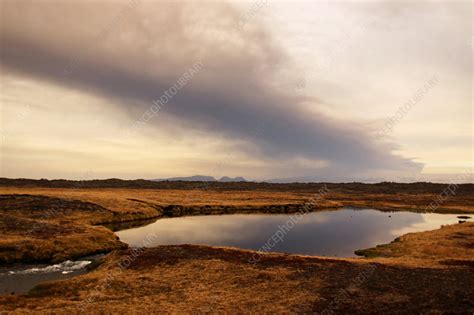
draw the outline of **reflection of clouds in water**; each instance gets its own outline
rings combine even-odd
[[[409,233],[419,231],[424,231],[437,229],[441,227],[441,225],[452,224],[458,223],[457,215],[428,213],[419,214],[421,221],[419,222],[415,222],[411,225],[397,228],[391,231],[392,235],[397,237]]]
[[[231,242],[236,243],[255,243],[248,240],[251,239],[258,239],[265,241],[269,237],[277,230],[279,225],[285,225],[294,214],[287,215],[241,214],[234,215],[218,215],[161,219],[152,224],[144,227],[118,232],[120,239],[128,244],[141,245],[144,235],[154,233],[158,236],[157,240],[149,245],[150,246],[173,244],[196,243],[203,244],[223,244]],[[301,216],[303,218],[295,223],[299,226],[321,224],[328,222],[331,219],[327,212],[319,212],[318,215],[309,214]],[[300,228],[295,226],[293,229]]]
[[[216,216],[213,215],[209,216],[185,217],[177,218],[161,219],[150,225],[140,228],[118,232],[119,237],[126,243],[137,245],[141,243],[143,236],[153,232],[159,237],[156,241],[150,244],[150,246],[173,244],[193,243],[194,242],[209,244],[222,243],[230,241],[235,241],[245,239],[250,237],[254,237],[261,232],[262,227],[276,228],[278,222],[284,220],[280,216],[250,215],[228,215]]]
[[[300,220],[284,236],[283,241],[276,244],[270,251],[320,255],[352,257],[355,250],[390,242],[396,237],[408,232],[428,230],[436,228],[443,224],[456,222],[456,215],[425,214],[405,212],[382,212],[371,209],[360,210],[342,209],[343,210],[315,212],[300,216]],[[294,214],[271,215],[257,214],[236,214],[234,215],[219,215],[162,219],[150,225],[117,233],[121,240],[131,245],[142,245],[145,237],[153,233],[157,236],[156,240],[148,246],[179,244],[199,244],[240,247],[250,249],[260,249],[279,228],[287,223]]]

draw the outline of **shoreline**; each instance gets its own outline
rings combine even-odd
[[[57,262],[97,253],[109,252],[127,246],[115,236],[113,225],[133,226],[166,217],[235,214],[285,214],[300,213],[304,210],[310,213],[325,210],[336,211],[344,207],[356,209],[370,208],[385,212],[396,212],[405,211],[419,213],[424,213],[429,200],[428,196],[411,193],[407,195],[382,194],[344,193],[333,191],[308,206],[307,202],[315,193],[285,192],[265,192],[233,191],[229,192],[137,189],[80,189],[0,187],[0,204],[5,211],[0,211],[4,224],[0,229],[5,236],[0,242],[0,264],[20,262]],[[457,195],[448,200],[444,206],[426,213],[448,213],[474,215],[474,194],[472,195]],[[430,195],[432,199],[437,195]]]
[[[450,249],[457,248],[452,257],[427,257],[419,259],[408,256],[401,258],[340,258],[274,253],[265,253],[257,263],[250,263],[254,251],[225,247],[216,247],[193,245],[172,245],[147,248],[135,254],[132,249],[117,250],[106,256],[104,262],[95,269],[87,273],[67,280],[42,283],[25,295],[0,296],[0,303],[6,311],[42,313],[47,312],[61,313],[102,311],[107,313],[124,312],[133,304],[136,312],[154,312],[158,306],[162,312],[204,312],[215,311],[230,312],[249,311],[322,313],[328,310],[343,312],[389,312],[403,305],[404,311],[409,313],[444,312],[462,313],[474,309],[474,273],[471,247],[466,254],[463,242],[455,238],[447,245]],[[436,231],[413,233],[425,239],[425,245],[421,250],[430,252],[432,238],[438,235]],[[446,235],[457,235],[459,227],[474,230],[474,223],[453,225],[445,228]],[[455,256],[464,252],[464,258]],[[471,231],[469,241],[474,239]],[[415,241],[411,239],[402,242]]]
[[[474,271],[474,222],[467,222],[444,226],[435,230],[405,234],[389,243],[358,251],[367,257],[348,258],[260,252],[258,263],[251,260],[257,251],[219,246],[181,245],[156,246],[137,250],[119,241],[111,228],[100,224],[109,221],[120,224],[147,223],[161,218],[165,208],[173,215],[232,214],[245,213],[279,214],[296,213],[313,194],[294,192],[233,192],[133,189],[92,189],[24,188],[0,187],[0,213],[1,219],[0,264],[28,262],[59,262],[76,257],[87,256],[98,251],[107,252],[102,263],[86,273],[69,279],[41,283],[25,295],[0,295],[0,305],[5,312],[44,313],[104,312],[111,313],[128,311],[131,304],[136,312],[154,312],[158,308],[164,312],[238,312],[247,311],[320,313],[343,312],[388,312],[401,308],[412,313],[429,312],[462,312],[474,310]],[[356,208],[374,208],[385,212],[401,211],[418,212],[435,194],[365,194],[361,191],[354,193],[330,192],[318,205],[317,211],[323,210],[336,211],[351,204],[356,204]],[[456,214],[465,213],[471,217],[474,212],[474,194],[453,195],[443,207],[432,213],[444,213],[447,206],[456,209]],[[330,210],[323,205],[333,206]],[[383,209],[375,204],[388,207]]]

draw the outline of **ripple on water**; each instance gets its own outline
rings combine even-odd
[[[13,267],[4,267],[0,269],[0,294],[22,294],[26,293],[31,289],[40,283],[48,281],[68,279],[88,272],[86,267],[92,264],[98,257],[95,256],[90,259],[84,259],[75,261],[69,260],[57,264],[49,265],[44,264],[30,265],[16,265]]]

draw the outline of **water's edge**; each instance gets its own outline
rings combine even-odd
[[[103,260],[105,254],[77,258],[77,260],[69,260],[56,264],[14,264],[10,266],[4,266],[0,267],[0,294],[26,294],[37,285],[44,282],[68,279],[84,274],[96,268]],[[172,216],[161,216],[144,219],[132,220],[115,224],[99,224],[109,229],[118,237],[124,232],[145,228],[169,219],[180,220],[199,220],[199,218],[227,217],[244,216],[248,219],[257,216],[262,216],[268,219],[272,219],[292,215],[297,215],[298,211],[285,213],[251,212],[240,212],[217,215],[209,213],[195,215],[186,213],[186,211],[180,215]],[[306,214],[315,215],[329,213],[340,213],[344,211],[364,211],[368,208],[356,207],[336,207],[338,208],[314,209]],[[384,209],[369,209],[377,212],[386,214],[390,218],[397,213],[430,214],[414,211],[410,209],[403,210],[403,209],[390,210]],[[462,221],[471,220],[470,216],[463,213],[456,213],[450,215],[457,215],[460,223]],[[310,254],[308,255],[334,257],[342,257],[338,255],[322,254]],[[209,244],[198,244],[196,245],[217,246],[227,246],[209,242]],[[237,246],[231,246],[248,250],[257,250],[257,248],[249,248]],[[135,245],[129,242],[125,242],[121,239],[129,247]],[[307,253],[289,252],[291,254],[303,254],[307,255]],[[172,245],[170,244],[153,244],[154,246],[159,245]],[[449,215],[445,214],[430,213],[436,215]],[[274,252],[286,252],[278,250]],[[397,236],[391,239],[392,242]],[[358,249],[355,249],[356,256]],[[381,224],[379,221],[375,224]],[[385,241],[379,244],[385,244]]]

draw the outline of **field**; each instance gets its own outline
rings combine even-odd
[[[420,212],[428,211],[474,214],[474,185],[394,184],[297,184],[277,185],[246,183],[211,183],[99,181],[87,182],[16,181],[0,180],[0,212],[1,220],[0,261],[2,265],[26,262],[57,262],[95,253],[110,253],[99,267],[84,275],[64,281],[42,284],[23,296],[0,296],[0,311],[72,313],[79,311],[125,312],[182,311],[266,312],[371,313],[426,313],[472,313],[474,306],[474,223],[455,224],[433,231],[407,234],[388,244],[358,251],[364,258],[342,259],[279,254],[261,254],[255,262],[255,252],[229,248],[186,245],[180,246],[163,246],[135,251],[121,243],[106,225],[170,216],[234,213],[291,213],[307,206],[310,212],[330,208],[336,210],[342,206],[375,208],[389,211],[406,210]]]

